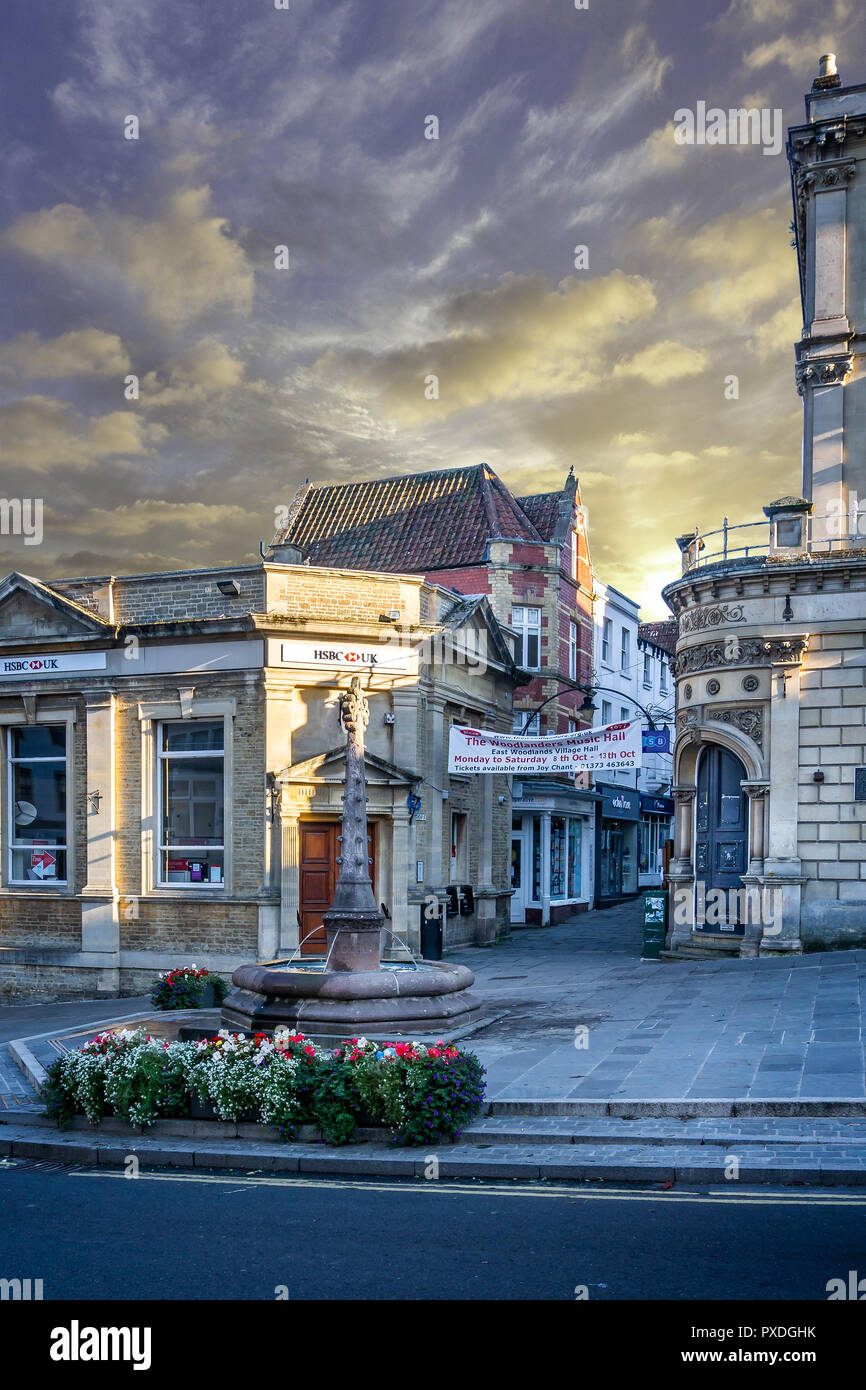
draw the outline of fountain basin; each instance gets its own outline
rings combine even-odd
[[[417,965],[406,963],[384,963],[375,971],[338,971],[305,967],[278,961],[242,965],[232,974],[234,988],[222,1005],[223,1025],[248,1031],[271,1032],[279,1026],[293,1026],[312,1038],[356,1035],[402,1037],[422,1032],[454,1030],[476,1020],[482,1002],[468,992],[475,979],[473,973],[463,965],[421,960]]]

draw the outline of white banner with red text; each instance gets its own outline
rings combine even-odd
[[[642,762],[642,731],[640,721],[634,720],[561,735],[529,736],[480,730],[460,725],[452,725],[449,738],[449,773],[526,774],[596,772],[640,769]]]

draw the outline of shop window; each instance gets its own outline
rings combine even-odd
[[[160,724],[158,747],[159,771],[159,823],[161,827],[158,880],[161,885],[221,886],[224,881],[224,721],[185,720]]]
[[[66,802],[67,750],[66,725],[36,725],[10,728],[8,738],[8,792],[9,858],[7,862],[8,882],[56,886],[67,882],[67,806]]]
[[[568,824],[568,878],[567,897],[574,899],[580,898],[581,894],[582,847],[581,839],[582,823],[580,819],[570,818]]]
[[[465,882],[468,877],[468,870],[466,836],[467,818],[465,813],[452,812],[451,817],[450,865],[450,883]]]
[[[541,660],[541,608],[518,606],[512,609],[512,626],[518,633],[516,657],[518,664],[527,670],[535,670],[540,668]]]

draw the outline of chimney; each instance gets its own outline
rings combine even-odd
[[[813,80],[812,91],[818,91],[841,86],[841,79],[837,71],[835,54],[827,54],[819,57],[819,75]]]

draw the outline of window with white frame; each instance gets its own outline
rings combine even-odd
[[[570,559],[571,557],[571,575],[572,579],[577,580],[578,576],[578,533],[572,529],[571,534]]]
[[[652,689],[652,674],[651,657],[649,653],[644,653],[643,660],[643,686]]]
[[[620,718],[621,722],[628,722],[630,718],[630,709],[626,706],[622,706],[620,709]]]
[[[7,793],[9,845],[6,873],[8,883],[30,883],[53,886],[67,883],[67,736],[66,725],[45,724],[10,728],[8,732],[8,774]]]
[[[601,710],[602,718],[602,725],[606,726],[612,723],[612,706],[610,700],[602,700]]]
[[[660,683],[659,687],[661,693],[667,693],[668,687],[668,667],[666,662],[662,661],[660,664]]]
[[[514,712],[513,721],[513,732],[519,734],[525,733],[528,736],[538,736],[540,733],[540,716],[537,712],[530,716],[530,712],[526,710]],[[524,728],[527,723],[529,719],[528,727]]]
[[[527,670],[539,669],[541,664],[541,609],[537,607],[516,606],[512,611],[512,627],[518,632],[518,640],[516,656],[518,664]]]
[[[569,663],[568,668],[569,678],[576,681],[578,673],[578,641],[579,633],[578,624],[572,620],[569,623]]]
[[[627,628],[623,626],[621,638],[620,666],[622,671],[628,671],[630,667],[630,634]]]
[[[197,886],[221,886],[224,881],[224,805],[225,801],[224,730],[223,720],[192,719],[180,721],[165,721],[158,725],[158,823],[161,828],[159,849],[158,880],[160,886],[190,885]]]
[[[601,658],[603,662],[609,664],[610,660],[610,653],[612,637],[612,620],[609,618],[604,618],[602,628]]]

